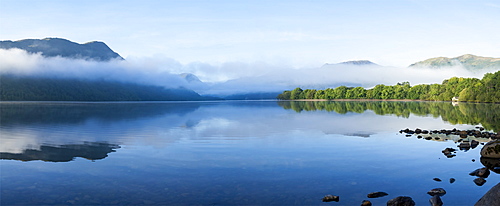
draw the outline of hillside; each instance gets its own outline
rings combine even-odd
[[[0,91],[0,100],[3,101],[172,101],[195,100],[206,100],[207,98],[201,96],[197,93],[191,90],[183,89],[167,89],[157,86],[142,85],[131,83],[116,82],[96,80],[66,79],[7,75],[0,75],[0,80],[1,84]]]
[[[67,58],[84,59],[98,61],[108,61],[113,59],[117,59],[124,60],[120,55],[109,48],[104,42],[94,41],[82,44],[76,43],[65,39],[59,38],[46,38],[44,39],[27,39],[16,41],[0,41],[0,49],[7,49],[16,48],[20,49],[25,50],[30,53],[41,53],[42,56],[48,57],[52,57],[59,56]]]
[[[441,57],[432,58],[412,64],[408,67],[423,68],[438,68],[456,66],[462,66],[469,70],[477,70],[489,68],[500,68],[500,58],[482,57],[469,54],[464,55],[453,58]]]

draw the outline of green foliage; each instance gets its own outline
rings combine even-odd
[[[324,90],[316,90],[308,89],[304,90],[297,88],[292,91],[286,91],[278,95],[278,99],[284,100],[305,99],[324,99],[328,100],[339,99],[384,99],[382,100],[397,99],[424,100],[435,101],[451,101],[453,97],[458,97],[459,101],[470,102],[485,102],[500,103],[500,71],[496,71],[498,72],[485,74],[483,79],[454,77],[443,81],[442,84],[419,85],[411,86],[409,82],[398,83],[393,86],[388,86],[380,84],[371,89],[365,89],[361,87],[350,87],[342,86],[335,88],[328,88]]]

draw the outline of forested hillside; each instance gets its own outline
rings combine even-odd
[[[398,83],[397,85],[387,86],[382,84],[378,85],[371,89],[366,89],[362,87],[350,87],[342,86],[335,88],[329,88],[324,90],[306,89],[297,88],[291,91],[285,91],[277,96],[278,99],[283,100],[312,99],[325,99],[329,100],[336,99],[397,99],[422,100],[441,101],[451,101],[453,97],[458,97],[458,101],[475,102],[500,102],[500,71],[496,71],[498,72],[485,74],[482,79],[470,78],[464,78],[454,77],[443,81],[442,84],[426,84],[411,86],[409,82]]]
[[[0,100],[3,101],[161,101],[184,100],[202,100],[206,99],[192,90],[180,89],[166,89],[162,87],[154,86],[141,85],[130,83],[116,82],[97,80],[63,79],[53,78],[25,77],[10,75],[0,75]]]

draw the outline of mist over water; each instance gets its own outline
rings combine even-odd
[[[468,77],[481,78],[485,73],[497,71],[499,68],[485,69],[476,72],[472,72],[460,66],[439,69],[421,68],[403,68],[375,65],[363,66],[340,64],[330,64],[326,66],[319,64],[315,67],[299,68],[284,64],[274,64],[263,62],[226,62],[215,65],[201,62],[192,62],[185,65],[174,59],[162,56],[144,57],[128,57],[126,61],[118,60],[102,62],[79,59],[73,59],[58,57],[43,57],[40,53],[31,54],[19,49],[0,49],[0,74],[8,74],[63,78],[74,78],[92,80],[105,80],[127,82],[160,86],[168,88],[186,88],[191,89],[201,94],[211,95],[229,95],[239,93],[270,92],[279,92],[300,87],[304,89],[323,89],[342,85],[349,86],[361,86],[367,88],[380,84],[393,85],[399,82],[409,81],[411,85],[440,83],[445,79],[453,77]],[[183,73],[192,73],[202,81],[189,81],[180,76]]]

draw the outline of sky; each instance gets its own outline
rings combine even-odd
[[[264,63],[286,65],[294,68],[320,66],[325,63],[336,63],[351,60],[368,60],[387,66],[405,67],[415,62],[438,56],[454,57],[466,54],[494,57],[500,57],[500,2],[489,0],[358,0],[349,1],[339,0],[261,1],[217,0],[154,1],[107,0],[66,1],[62,0],[0,0],[0,40],[16,40],[32,38],[58,37],[81,43],[97,40],[104,42],[123,57],[160,57],[171,58],[183,64],[194,62],[217,64],[228,62]]]
[[[481,78],[488,70],[474,73],[460,68],[438,70],[414,70],[406,68],[413,63],[435,57],[455,57],[465,54],[471,54],[488,57],[500,57],[500,1],[486,0],[318,0],[252,0],[182,0],[144,0],[140,1],[124,0],[95,0],[77,1],[55,0],[0,0],[0,40],[42,39],[48,37],[58,37],[79,43],[102,41],[127,60],[123,62],[95,62],[57,58],[45,58],[38,54],[30,54],[17,50],[0,50],[0,73],[34,74],[64,77],[94,78],[136,82],[176,88],[181,87],[192,89],[201,94],[231,94],[245,92],[273,92],[293,89],[297,87],[319,89],[343,85],[370,88],[377,84],[393,85],[408,80],[412,85],[438,83],[455,76]],[[345,66],[321,67],[326,63],[332,64],[351,60],[368,60],[385,67],[362,68]],[[178,76],[182,73],[193,73],[204,83],[190,83]]]

